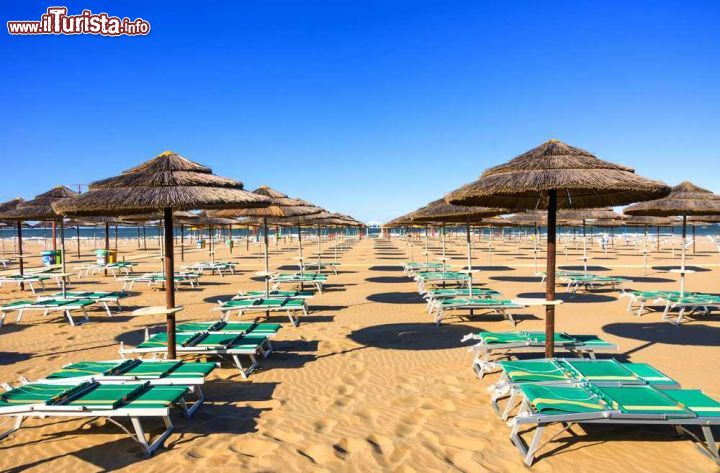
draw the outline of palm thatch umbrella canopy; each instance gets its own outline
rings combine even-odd
[[[19,197],[2,203],[0,203],[0,214],[10,211],[14,209],[19,205],[25,201]],[[2,252],[4,256],[5,254],[4,239],[0,234],[0,241],[2,244]],[[9,226],[9,222],[7,223],[0,220],[0,231],[2,231],[2,227]]]
[[[479,205],[523,210],[542,209],[548,211],[548,237],[546,298],[549,304],[546,308],[546,357],[554,356],[554,337],[556,250],[556,226],[558,209],[576,209],[626,205],[635,202],[660,198],[668,194],[670,190],[664,183],[637,176],[632,168],[600,160],[588,151],[568,145],[557,140],[550,140],[504,164],[486,170],[477,181],[468,184],[451,193],[446,200],[456,205]]]
[[[625,226],[671,226],[679,224],[680,222],[670,217],[657,217],[647,216],[634,215],[628,216],[622,221]]]
[[[684,283],[686,256],[687,216],[697,216],[720,215],[720,195],[715,194],[708,190],[695,185],[686,180],[673,188],[670,194],[665,197],[652,201],[639,203],[625,208],[624,212],[629,215],[664,217],[671,216],[682,216],[682,227],[681,266],[680,270],[681,280],[681,295],[684,294]]]
[[[60,222],[61,226],[61,248],[62,252],[61,263],[63,268],[62,272],[65,273],[64,229],[63,227],[62,216],[54,211],[52,204],[62,199],[74,197],[79,194],[64,186],[57,186],[50,190],[38,195],[32,200],[19,203],[14,209],[6,211],[0,215],[0,220],[11,220],[17,222],[17,226],[19,262],[19,271],[20,275],[24,275],[24,264],[22,256],[22,221],[53,221],[53,250],[56,246],[55,233],[55,222]],[[63,284],[63,292],[65,292],[64,278],[62,278]]]
[[[22,198],[19,197],[2,203],[0,203],[0,214],[3,214],[12,210],[13,210],[20,205],[25,202]]]
[[[708,215],[704,216],[694,216],[688,217],[688,223],[695,224],[711,224],[720,223],[720,215]]]
[[[266,297],[270,296],[269,251],[269,243],[268,218],[280,219],[321,213],[322,209],[303,200],[290,198],[285,194],[268,186],[260,186],[252,192],[270,199],[270,205],[263,208],[233,209],[229,209],[217,211],[214,215],[218,217],[236,218],[241,217],[257,217],[262,218],[264,250],[264,275],[266,290]]]
[[[154,158],[119,175],[92,183],[86,193],[54,203],[54,209],[63,214],[76,216],[95,215],[116,216],[162,211],[165,229],[164,262],[166,281],[166,299],[168,330],[168,356],[174,359],[176,355],[175,336],[175,299],[173,237],[173,210],[215,209],[245,207],[261,207],[269,204],[267,198],[245,191],[241,182],[212,174],[212,169],[167,150]]]
[[[470,276],[468,283],[470,294],[472,294],[472,253],[470,233],[470,224],[480,220],[484,217],[490,217],[508,213],[507,209],[472,206],[455,205],[447,203],[444,198],[434,201],[410,214],[411,220],[419,222],[429,223],[434,222],[442,224],[442,252],[443,266],[445,263],[446,252],[445,229],[445,223],[465,223],[466,237],[467,261],[467,270]]]

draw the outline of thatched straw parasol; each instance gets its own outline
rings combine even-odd
[[[24,275],[24,268],[22,242],[22,221],[52,221],[52,232],[53,250],[57,250],[55,230],[56,222],[60,222],[61,236],[61,256],[62,272],[65,273],[66,266],[65,261],[66,257],[64,245],[64,229],[62,216],[54,211],[51,204],[61,199],[77,196],[79,194],[64,186],[58,186],[46,192],[38,195],[32,200],[20,203],[13,209],[3,213],[0,216],[0,220],[11,220],[17,222],[18,249],[19,257],[19,271],[20,275]],[[63,295],[66,293],[65,278],[61,278]],[[22,282],[20,287],[24,289]]]
[[[311,215],[321,213],[322,209],[303,200],[290,198],[285,194],[268,186],[260,186],[252,192],[271,199],[269,206],[262,208],[236,209],[229,209],[217,211],[214,215],[221,217],[233,218],[246,217],[257,217],[262,219],[264,250],[264,269],[263,276],[265,281],[266,297],[270,296],[269,250],[268,218],[279,219],[283,219],[307,215]]]
[[[708,215],[704,216],[694,216],[688,217],[688,223],[695,224],[713,224],[720,223],[720,215]]]
[[[467,206],[448,204],[444,198],[434,201],[410,214],[411,220],[419,222],[432,223],[430,222],[440,223],[442,227],[442,249],[443,271],[445,270],[446,256],[446,223],[464,223],[466,232],[467,269],[469,277],[468,281],[469,293],[472,297],[472,251],[470,233],[470,224],[480,220],[484,217],[491,217],[508,213],[508,209],[495,208],[476,206]]]
[[[243,190],[243,184],[235,180],[214,175],[210,168],[187,159],[171,151],[166,151],[156,157],[117,176],[91,183],[87,192],[76,197],[57,202],[52,206],[60,213],[77,216],[92,215],[128,215],[162,211],[165,229],[164,264],[166,279],[166,301],[168,332],[168,355],[171,359],[176,357],[175,334],[175,315],[172,311],[175,307],[174,261],[173,246],[173,210],[216,209],[240,207],[255,207],[268,205],[268,199]]]
[[[658,198],[667,195],[670,189],[663,183],[637,176],[631,168],[603,161],[586,151],[555,140],[550,140],[504,164],[491,168],[484,172],[478,180],[451,193],[446,200],[451,203],[461,205],[480,205],[521,210],[543,209],[548,211],[547,276],[546,295],[546,357],[554,356],[555,309],[556,259],[556,226],[558,209],[577,209],[624,205],[634,202]]]
[[[0,214],[13,210],[19,205],[25,201],[20,197],[1,203],[0,204]],[[2,244],[2,252],[5,256],[5,251],[4,238],[2,238],[2,234],[0,234],[0,241]],[[0,220],[0,233],[7,224]]]
[[[684,282],[686,270],[685,266],[686,260],[687,216],[697,216],[720,215],[720,196],[715,194],[708,190],[686,181],[672,188],[671,193],[665,197],[652,201],[639,203],[625,208],[624,212],[629,215],[664,217],[673,216],[682,216],[682,230],[681,267],[679,271],[681,278],[681,295],[684,295]]]

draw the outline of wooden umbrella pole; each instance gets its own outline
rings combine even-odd
[[[269,264],[269,237],[268,232],[267,217],[263,217],[264,241],[264,248],[265,252],[264,257],[264,266],[265,276],[264,274],[265,283],[266,297],[269,298],[270,296],[270,287]]]
[[[167,309],[171,309],[175,307],[175,292],[174,269],[173,246],[173,220],[172,209],[164,208],[164,237],[165,241],[164,250],[164,263],[165,273],[166,305]],[[167,353],[169,359],[176,359],[176,341],[175,337],[176,329],[175,313],[167,313],[167,339],[168,349]]]
[[[81,246],[80,231],[80,227],[79,222],[76,226],[76,230],[77,250],[77,257],[80,258],[81,256]]]
[[[105,241],[105,248],[106,252],[105,259],[105,264],[107,265],[109,258],[110,243],[109,242],[109,223],[105,222],[105,236],[104,234]],[[104,275],[107,276],[107,267],[105,267],[104,270]]]
[[[181,255],[181,261],[184,261],[184,224],[181,223],[180,228],[180,237]]]
[[[548,206],[547,264],[546,269],[546,300],[550,302],[555,301],[556,269],[556,225],[557,203],[557,190],[550,190],[548,194],[549,199]],[[546,305],[546,347],[545,354],[546,358],[552,358],[554,354],[555,313],[555,305]]]
[[[52,220],[51,224],[52,242],[52,247],[53,251],[57,251],[57,235],[56,222]]]
[[[17,221],[17,247],[19,263],[19,273],[21,277],[24,275],[24,260],[23,256],[22,233],[22,221]],[[20,285],[21,290],[24,290],[25,287],[23,282],[21,282]]]
[[[64,221],[61,217],[60,222],[61,258],[61,272],[64,274],[61,276],[62,286],[62,297],[65,298],[67,294],[67,278],[66,273],[65,242],[64,225]]]

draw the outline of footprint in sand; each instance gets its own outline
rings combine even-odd
[[[281,442],[292,443],[298,443],[306,437],[300,434],[295,432],[282,429],[277,430],[268,430],[263,434],[267,437]]]
[[[359,409],[361,410],[354,411],[352,415],[360,419],[361,423],[371,426],[375,426],[376,422],[379,415],[378,411],[371,409]]]
[[[334,445],[335,450],[338,455],[342,457],[355,454],[361,454],[370,449],[371,447],[367,442],[357,438],[343,438]]]
[[[261,457],[270,454],[280,446],[275,442],[254,438],[247,438],[236,441],[228,448],[233,452],[252,457]]]
[[[318,464],[324,464],[332,461],[338,459],[334,447],[326,444],[314,444],[306,448],[298,449],[298,453],[307,457],[315,463]]]
[[[313,424],[314,432],[325,434],[329,433],[337,424],[335,420],[327,418],[317,419]]]
[[[366,442],[370,445],[375,453],[383,456],[388,457],[394,453],[395,447],[393,442],[390,438],[377,434],[372,434],[366,437]]]

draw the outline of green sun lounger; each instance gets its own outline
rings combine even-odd
[[[211,274],[216,272],[222,277],[224,276],[224,272],[228,272],[231,274],[235,274],[236,263],[228,262],[221,262],[217,261],[215,262],[200,262],[185,266],[184,265],[184,269],[194,272],[202,272],[209,271]]]
[[[290,299],[311,299],[315,294],[311,291],[289,291],[275,290],[269,292],[269,298],[278,299],[278,298],[283,299],[289,298]],[[234,300],[263,298],[267,295],[266,291],[260,290],[240,292],[232,298]]]
[[[328,277],[326,274],[305,272],[306,273],[280,274],[274,274],[270,276],[270,280],[272,283],[271,291],[275,291],[279,289],[281,285],[288,284],[299,285],[301,292],[304,288],[304,284],[308,284],[315,287],[318,293],[322,293],[324,283],[327,282]]]
[[[148,287],[153,287],[164,286],[166,280],[166,276],[160,273],[149,273],[140,275],[125,277],[122,291],[131,290],[134,286],[135,283],[142,282],[147,283]],[[176,272],[174,278],[176,290],[183,284],[186,284],[193,288],[199,285],[199,274],[190,272]]]
[[[471,299],[463,298],[451,298],[447,299],[434,300],[431,305],[430,314],[433,316],[435,324],[439,326],[442,321],[445,317],[447,312],[452,311],[469,311],[471,318],[475,311],[483,311],[487,313],[495,313],[501,315],[515,325],[515,322],[509,310],[525,308],[525,306],[514,303],[509,300],[501,300],[490,298],[475,298]]]
[[[116,305],[118,314],[122,309],[120,299],[127,297],[127,293],[120,291],[66,291],[64,298],[62,292],[58,292],[52,295],[51,299],[62,300],[74,300],[85,299],[94,301],[102,305],[109,317],[113,315],[109,305],[111,303]],[[47,298],[40,298],[37,300],[43,300]]]
[[[0,416],[15,417],[14,427],[0,435],[0,440],[19,430],[27,418],[57,418],[61,417],[94,418],[105,418],[120,426],[118,418],[129,418],[134,432],[131,438],[141,444],[146,454],[150,455],[161,446],[174,430],[170,415],[170,409],[178,406],[186,417],[191,415],[185,404],[185,395],[188,390],[187,386],[153,386],[148,383],[106,384],[99,382],[88,382],[72,383],[68,380],[68,384],[54,384],[32,383],[10,389],[0,395]],[[141,419],[159,418],[165,425],[165,430],[154,439],[147,437],[141,423]],[[122,427],[124,431],[130,433],[128,429]]]
[[[265,336],[269,338],[276,336],[282,326],[281,324],[269,323],[243,322],[229,322],[222,320],[212,322],[189,322],[180,324],[176,327],[177,332],[202,332],[200,331],[248,334]]]
[[[187,406],[190,414],[194,413],[203,403],[205,399],[202,389],[206,378],[216,367],[216,363],[186,362],[179,360],[156,360],[123,359],[108,361],[84,361],[67,365],[37,382],[46,383],[92,381],[98,381],[106,384],[135,382],[147,380],[152,386],[187,386],[195,395],[196,399]]]
[[[256,355],[268,356],[272,351],[272,346],[268,337],[262,333],[256,334],[247,334],[235,332],[214,332],[201,331],[193,333],[176,333],[176,349],[179,356],[214,356],[223,359],[230,359],[241,374],[245,378],[260,365]],[[121,343],[120,353],[123,358],[128,354],[141,356],[149,354],[157,355],[167,353],[167,332],[161,332],[150,336],[146,332],[146,340],[133,348],[127,348]],[[251,365],[246,368],[240,360],[240,356],[245,356],[250,359]]]
[[[624,293],[624,284],[633,282],[630,280],[625,278],[592,274],[585,275],[561,276],[558,278],[567,284],[565,291],[574,295],[581,287],[588,291],[596,289],[600,287],[609,287],[613,290],[619,290]]]
[[[408,274],[411,275],[420,271],[439,270],[447,269],[447,265],[442,263],[430,262],[409,262],[404,264],[403,271]]]
[[[34,284],[35,283],[39,283],[42,289],[45,289],[44,281],[51,279],[51,277],[47,275],[37,274],[27,274],[23,275],[18,274],[4,275],[0,276],[0,289],[4,283],[16,283],[19,288],[23,284],[27,284],[33,294],[37,293]]]
[[[499,401],[505,398],[509,398],[505,408],[501,415],[503,419],[507,419],[515,405],[518,392],[518,386],[524,383],[549,384],[565,384],[581,382],[588,382],[599,385],[618,384],[646,384],[661,388],[679,388],[679,384],[674,380],[648,364],[644,363],[622,363],[612,359],[603,360],[581,359],[541,359],[537,360],[503,361],[497,362],[502,371],[499,381],[492,388],[491,402],[495,410],[499,413]]]
[[[482,332],[467,335],[460,341],[477,340],[476,344],[469,349],[473,354],[473,368],[477,374],[481,378],[486,374],[499,369],[498,361],[502,358],[508,358],[518,353],[540,353],[544,352],[546,337],[544,332],[521,331],[513,332]],[[565,351],[581,357],[586,356],[594,360],[596,353],[616,353],[619,347],[594,335],[581,335],[558,332],[554,334],[554,343],[556,351]]]
[[[605,386],[583,383],[568,385],[520,384],[519,391],[523,397],[521,411],[512,421],[511,439],[523,456],[526,464],[531,466],[537,453],[542,446],[542,435],[545,429],[553,425],[561,426],[560,432],[571,429],[576,424],[634,425],[661,425],[673,427],[679,432],[688,434],[698,442],[704,453],[720,464],[720,455],[710,427],[720,425],[720,403],[699,390],[687,389],[667,389],[661,390],[649,385],[625,385]],[[535,433],[529,446],[522,438],[520,431],[528,427],[535,428]],[[703,433],[704,441],[690,431],[691,427],[699,427]]]
[[[306,316],[308,315],[308,307],[305,299],[280,298],[274,299],[256,298],[258,299],[233,299],[220,304],[218,310],[222,311],[223,315],[223,320],[228,320],[232,312],[236,312],[240,317],[246,313],[257,312],[264,312],[268,314],[271,312],[286,312],[289,320],[294,326],[299,325],[299,319],[296,315],[298,312]]]
[[[94,304],[96,301],[89,299],[66,299],[49,298],[33,301],[21,300],[8,303],[0,307],[0,326],[3,325],[7,314],[11,311],[17,311],[17,317],[16,322],[20,322],[25,311],[42,311],[45,317],[51,312],[61,312],[71,326],[75,326],[76,323],[72,316],[72,312],[79,309],[83,315],[82,323],[88,322],[87,307]]]

